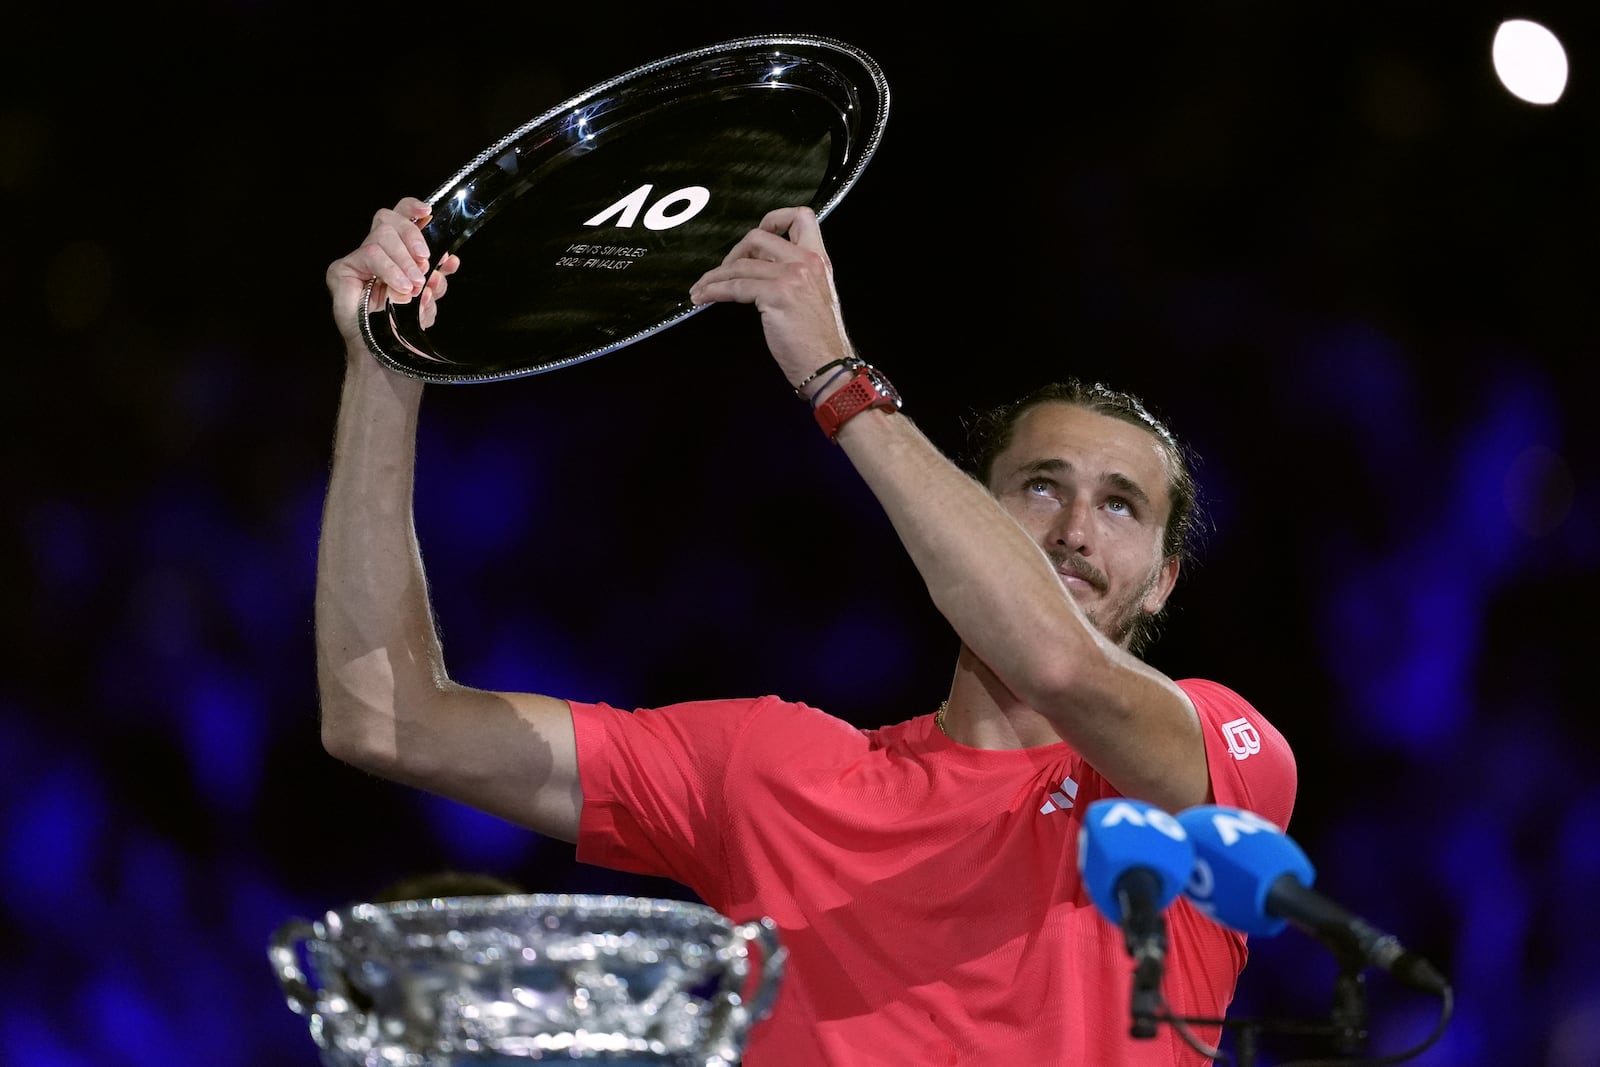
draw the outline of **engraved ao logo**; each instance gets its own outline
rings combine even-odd
[[[1261,751],[1261,739],[1258,729],[1246,718],[1242,717],[1223,724],[1222,730],[1230,751],[1236,760],[1243,760]]]
[[[642,222],[646,229],[658,231],[673,228],[686,222],[698,215],[709,203],[710,191],[702,186],[690,186],[665,194],[645,209],[654,185],[646,183],[585,221],[584,225],[601,226],[615,218],[615,227],[624,228],[635,226],[643,212]]]

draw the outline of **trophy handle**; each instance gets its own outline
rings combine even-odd
[[[340,1019],[348,1030],[359,1032],[366,1028],[367,1014],[350,1002],[340,975],[334,975],[335,1001],[327,1007],[322,1006],[319,990],[313,987],[301,962],[300,948],[304,943],[320,936],[316,925],[302,918],[293,918],[282,923],[270,936],[267,953],[289,1008],[297,1014],[308,1017],[312,1022],[311,1035],[319,1047],[329,1048],[332,1040],[327,1023],[331,1016]]]
[[[752,1023],[766,1017],[773,1005],[786,965],[787,951],[780,944],[776,923],[769,917],[743,924],[736,931],[747,943],[756,942],[760,947],[761,965],[755,990],[749,996],[748,1009]]]
[[[301,965],[298,948],[301,943],[316,935],[311,922],[297,918],[288,920],[275,929],[270,938],[267,953],[290,1009],[301,1016],[315,1014],[317,1009],[316,995]]]
[[[759,920],[736,925],[733,930],[733,942],[726,951],[735,961],[728,971],[707,1036],[712,1052],[703,1067],[727,1067],[740,1063],[749,1028],[767,1016],[771,1009],[785,969],[787,950],[780,945],[776,923],[770,918],[764,917]],[[749,949],[752,944],[758,946],[760,961],[758,974],[750,976]]]

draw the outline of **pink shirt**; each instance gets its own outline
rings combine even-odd
[[[1208,1062],[1165,1023],[1150,1040],[1130,1037],[1131,963],[1118,928],[1096,910],[1080,883],[1077,867],[1078,812],[1115,791],[1065,743],[1009,752],[960,746],[938,731],[930,714],[877,730],[863,730],[805,705],[765,697],[688,703],[631,712],[600,704],[572,703],[584,800],[577,856],[583,862],[677,880],[732,921],[772,917],[790,954],[773,1013],[751,1030],[745,1067],[821,1067],[825,1065],[1196,1065]],[[1184,680],[1203,722],[1215,803],[1251,809],[1286,829],[1298,780],[1293,756],[1282,736],[1241,697],[1215,682]],[[1207,920],[1180,897],[1164,912],[1171,944],[1163,990],[1172,1011],[1184,1017],[1223,1017],[1246,958],[1244,938]],[[1195,1035],[1214,1046],[1221,1028],[1201,1025]]]

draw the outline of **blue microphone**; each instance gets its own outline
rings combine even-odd
[[[1183,890],[1187,898],[1214,921],[1248,935],[1274,936],[1290,923],[1318,939],[1337,954],[1386,971],[1414,989],[1442,997],[1449,993],[1448,983],[1428,961],[1404,948],[1396,938],[1379,930],[1311,888],[1316,871],[1302,849],[1272,822],[1248,810],[1209,804],[1185,810],[1176,818],[1186,831],[1196,855],[1192,878]]]
[[[1174,816],[1148,803],[1124,798],[1106,798],[1088,805],[1079,833],[1078,864],[1081,877],[1095,906],[1122,929],[1130,956],[1140,965],[1150,960],[1159,969],[1166,952],[1166,935],[1159,913],[1180,893],[1194,868],[1195,854],[1183,827]]]

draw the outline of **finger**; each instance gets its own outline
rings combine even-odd
[[[407,237],[392,227],[376,228],[358,253],[359,269],[364,268],[368,277],[381,282],[397,297],[414,295],[426,281],[425,260],[419,265],[412,253]]]
[[[690,300],[696,304],[730,301],[740,303],[755,303],[762,293],[770,291],[770,284],[784,275],[786,269],[777,262],[746,258],[710,269],[690,287]]]
[[[431,205],[427,202],[413,197],[406,197],[401,199],[392,212],[419,229],[426,226],[432,219]]]
[[[776,279],[782,276],[785,270],[785,265],[773,260],[746,257],[733,260],[709,269],[701,276],[700,283],[713,283],[737,279],[749,279],[759,281]]]
[[[801,207],[794,209],[785,230],[789,242],[798,247],[809,251],[822,252],[824,247],[822,240],[820,223],[814,211],[808,207]]]
[[[428,268],[430,257],[428,246],[420,230],[412,220],[387,209],[376,214],[368,240],[380,243],[393,254],[409,261],[424,270]]]
[[[727,266],[744,259],[775,261],[793,258],[795,250],[787,239],[762,227],[752,230],[737,242],[724,258],[721,265]]]
[[[445,294],[449,286],[448,277],[459,268],[460,259],[453,254],[446,254],[440,258],[439,265],[429,276],[420,293],[419,318],[423,329],[430,328],[437,316],[437,303]]]
[[[381,230],[392,230],[400,235],[410,255],[425,269],[431,255],[421,230],[431,219],[431,210],[425,202],[415,198],[404,198],[392,209],[380,209],[373,217],[371,231],[374,235]]]
[[[426,201],[413,197],[403,197],[395,206],[394,211],[419,224],[425,224],[426,220],[431,217],[431,205]]]
[[[809,207],[799,206],[785,206],[768,212],[761,221],[758,228],[764,231],[780,235],[787,233],[802,215],[814,215]]]
[[[432,288],[424,288],[420,296],[418,314],[420,324],[423,329],[430,328],[436,318],[437,312],[437,298]]]
[[[426,299],[436,300],[444,295],[448,287],[448,281],[446,275],[436,270],[429,278],[423,290],[422,296]]]
[[[415,268],[407,254],[398,259],[377,240],[370,239],[359,248],[331,264],[327,273],[327,280],[337,305],[345,300],[354,301],[358,293],[370,284],[372,288],[368,307],[381,307],[383,300],[392,294],[397,301],[409,300],[416,286],[409,273]]]
[[[367,312],[372,313],[381,312],[392,296],[398,302],[409,300],[409,296],[402,296],[395,294],[382,282],[374,279],[368,295],[367,306]]]

